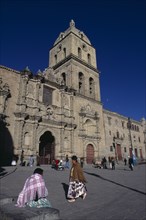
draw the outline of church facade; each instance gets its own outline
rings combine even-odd
[[[85,163],[91,164],[94,160],[101,160],[102,157],[112,156],[119,160],[121,160],[129,155],[133,152],[140,159],[146,158],[146,139],[145,135],[146,131],[146,127],[145,119],[138,121],[130,120],[126,117],[103,109],[100,93],[100,87],[99,72],[96,61],[96,52],[90,41],[85,34],[76,28],[72,19],[68,29],[60,34],[49,53],[49,66],[42,72],[33,75],[28,68],[21,72],[2,66],[0,68],[0,151],[2,164],[8,164],[12,159],[12,155],[20,155],[23,149],[26,162],[29,156],[39,154],[41,162],[41,164],[50,164],[53,159],[65,158],[68,154],[70,158],[74,153],[80,158],[84,158]]]

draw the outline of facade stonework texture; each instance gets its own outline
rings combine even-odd
[[[112,156],[119,160],[121,160],[129,155],[132,149],[138,158],[146,158],[145,118],[140,121],[131,120],[131,128],[127,127],[128,118],[116,113],[105,110],[101,102],[99,72],[96,62],[96,52],[86,35],[75,27],[74,21],[72,19],[68,29],[60,34],[49,53],[49,66],[43,72],[39,71],[37,74],[33,75],[28,67],[24,70],[20,72],[3,66],[0,67],[0,127],[1,131],[0,135],[1,159],[2,163],[10,163],[14,154],[20,156],[23,149],[26,162],[31,154],[35,156],[39,152],[41,164],[50,164],[53,159],[63,159],[68,154],[70,158],[74,153],[80,158],[84,158],[84,163],[91,163],[95,160],[100,160],[105,156],[107,157]]]

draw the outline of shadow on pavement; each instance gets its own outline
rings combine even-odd
[[[5,169],[1,167],[0,168],[0,177],[1,175],[0,179],[1,179],[13,173],[17,170],[17,166],[12,172],[9,173],[5,171],[6,172],[3,172]]]
[[[91,173],[84,171],[86,174],[94,176],[99,178],[105,181],[107,181],[119,186],[126,188],[133,191],[137,192],[141,194],[146,195],[146,193],[136,189],[129,187],[124,185],[111,180],[100,176],[100,175],[93,173]]]
[[[7,174],[7,173],[4,168],[0,167],[0,176],[2,176],[2,177]]]
[[[69,185],[65,183],[62,183],[64,191],[65,191],[65,196],[67,200],[67,196]]]

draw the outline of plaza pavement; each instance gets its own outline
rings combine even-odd
[[[69,203],[66,199],[66,195],[68,186],[69,174],[69,170],[67,169],[64,171],[57,171],[51,168],[51,166],[41,166],[42,169],[44,169],[44,177],[45,181],[49,194],[48,198],[52,205],[52,207],[59,210],[61,220],[130,220],[146,220],[146,164],[138,165],[134,167],[134,171],[132,171],[126,166],[120,164],[116,166],[116,170],[104,169],[98,169],[91,166],[93,165],[85,165],[83,169],[86,178],[88,182],[86,184],[88,192],[87,193],[87,197],[83,201],[80,197],[73,203]],[[6,170],[0,173],[0,198],[4,198],[11,197],[16,199],[23,186],[25,181],[27,177],[31,175],[36,167],[22,167],[19,166],[15,167],[2,167]]]

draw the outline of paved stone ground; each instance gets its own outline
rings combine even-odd
[[[116,165],[116,170],[112,170],[108,169],[107,170],[94,168],[91,166],[87,165],[83,168],[86,178],[88,182],[86,185],[88,190],[86,199],[82,200],[81,198],[77,199],[75,203],[70,203],[66,200],[66,196],[68,185],[69,174],[69,170],[61,171],[52,170],[50,166],[41,166],[44,170],[44,177],[49,193],[49,199],[51,203],[53,208],[60,210],[60,216],[62,220],[131,220],[146,220],[146,164],[134,166],[134,171],[129,170],[128,166],[120,165]],[[35,167],[4,167],[4,171],[0,173],[0,198],[12,197],[16,198],[21,190],[27,177],[32,174]]]

